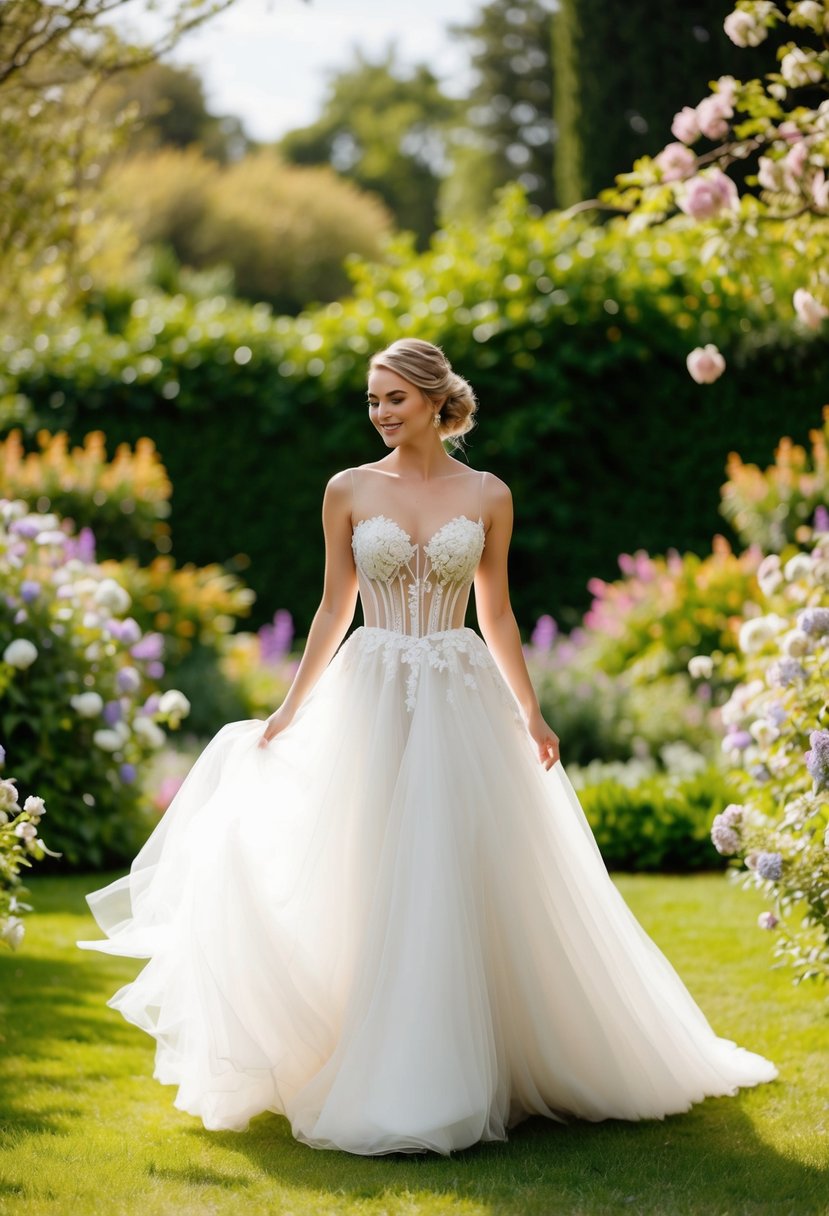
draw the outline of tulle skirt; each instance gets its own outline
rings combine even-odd
[[[533,1113],[558,1121],[662,1118],[712,1095],[730,1095],[778,1075],[772,1062],[716,1035],[668,960],[643,930],[611,881],[564,766],[543,769],[508,687],[480,635],[466,627],[416,638],[362,625],[344,642],[287,729],[260,750],[263,721],[231,721],[209,741],[127,875],[86,897],[105,939],[78,942],[79,947],[150,960],[107,1004],[156,1039],[155,1078],[178,1088],[174,1104],[212,1129],[243,1130],[260,1111],[285,1114],[298,1141],[364,1155],[431,1150],[444,1154],[483,1141],[507,1139],[507,1129]]]

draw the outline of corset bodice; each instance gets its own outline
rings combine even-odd
[[[352,545],[365,624],[415,636],[463,627],[470,590],[485,543],[483,519],[475,521],[465,515],[458,515],[441,526],[423,546],[413,543],[408,533],[392,519],[380,514],[359,521],[353,528]]]

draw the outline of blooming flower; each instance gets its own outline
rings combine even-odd
[[[165,744],[166,737],[162,729],[148,717],[142,716],[135,719],[133,725],[133,730],[137,736],[154,748],[159,748]]]
[[[701,384],[711,383],[718,379],[725,369],[725,360],[715,344],[708,343],[704,348],[696,348],[689,353],[686,359],[686,363],[689,373],[696,383]]]
[[[726,16],[723,25],[724,32],[734,44],[741,48],[756,47],[767,37],[768,31],[755,12],[750,12],[743,9],[737,9]]]
[[[70,704],[80,717],[89,718],[95,717],[99,715],[103,707],[103,699],[96,691],[86,691],[70,697]]]
[[[774,553],[766,556],[761,562],[757,570],[757,579],[761,589],[766,596],[770,595],[775,591],[782,581],[783,577],[781,570],[780,556]]]
[[[29,603],[34,601],[41,594],[41,584],[37,580],[31,579],[24,579],[20,586],[20,595],[24,602]]]
[[[119,774],[121,781],[125,784],[131,784],[135,781],[137,774],[137,770],[133,764],[125,762],[119,766]]]
[[[8,944],[13,949],[17,949],[21,942],[25,931],[24,925],[21,919],[15,916],[8,916],[0,928],[0,938]]]
[[[689,176],[694,171],[696,164],[696,157],[684,143],[675,142],[667,145],[655,158],[655,163],[661,168],[663,181],[681,180]]]
[[[113,729],[98,729],[93,734],[93,741],[97,747],[104,751],[111,752],[117,751],[123,744],[123,740],[121,734]]]
[[[735,182],[719,169],[713,169],[690,179],[686,182],[677,199],[678,207],[693,219],[700,221],[713,218],[725,210],[735,210],[740,202]]]
[[[688,662],[688,670],[690,675],[694,678],[702,678],[706,679],[710,678],[713,673],[713,659],[707,655],[694,655]]]
[[[15,668],[21,670],[26,669],[34,663],[38,656],[38,649],[30,640],[23,638],[17,638],[8,644],[3,653],[3,660]]]
[[[780,73],[788,86],[794,88],[803,87],[809,84],[819,83],[824,77],[824,71],[814,52],[795,47],[784,56],[780,64]]]
[[[825,317],[829,314],[829,310],[821,303],[806,289],[799,288],[794,292],[793,303],[798,319],[808,327],[814,329],[820,328]]]
[[[34,821],[38,821],[46,811],[44,799],[33,795],[29,795],[24,802],[23,810],[31,816]]]
[[[672,121],[671,130],[676,139],[685,144],[692,144],[700,137],[700,131],[698,118],[695,108],[686,105],[682,110],[675,114]]]
[[[778,882],[782,875],[782,855],[778,852],[767,852],[763,851],[758,853],[755,862],[754,869],[763,879]]]
[[[696,107],[696,112],[700,130],[705,137],[714,140],[723,139],[728,133],[728,119],[733,116],[733,108],[727,95],[718,92],[703,99]]]
[[[829,787],[829,731],[821,729],[811,731],[809,738],[810,748],[805,754],[807,770],[813,779],[813,793],[816,794]]]
[[[740,850],[740,837],[733,827],[724,823],[718,814],[713,821],[710,835],[712,842],[719,853],[724,856],[734,855]]]
[[[777,917],[772,911],[764,911],[758,915],[758,926],[763,929],[767,930],[771,930],[775,928],[779,922]]]
[[[797,621],[798,628],[806,634],[815,635],[823,635],[829,633],[829,608],[812,607],[804,609],[798,614]]]
[[[120,616],[129,609],[131,602],[130,594],[113,578],[104,578],[100,582],[94,594],[94,601],[112,613]]]
[[[806,677],[806,670],[798,660],[788,657],[783,657],[772,662],[766,672],[767,683],[772,687],[785,688]]]

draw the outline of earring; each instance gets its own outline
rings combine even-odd
[[[433,418],[433,423],[436,428],[439,428],[441,424],[441,419],[440,412],[437,412]]]

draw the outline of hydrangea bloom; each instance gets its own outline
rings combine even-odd
[[[754,867],[757,873],[764,879],[776,882],[782,877],[782,855],[778,852],[759,852],[756,858]]]
[[[810,748],[805,754],[807,770],[813,779],[813,792],[818,793],[829,787],[829,731],[823,729],[812,731],[809,736]]]

